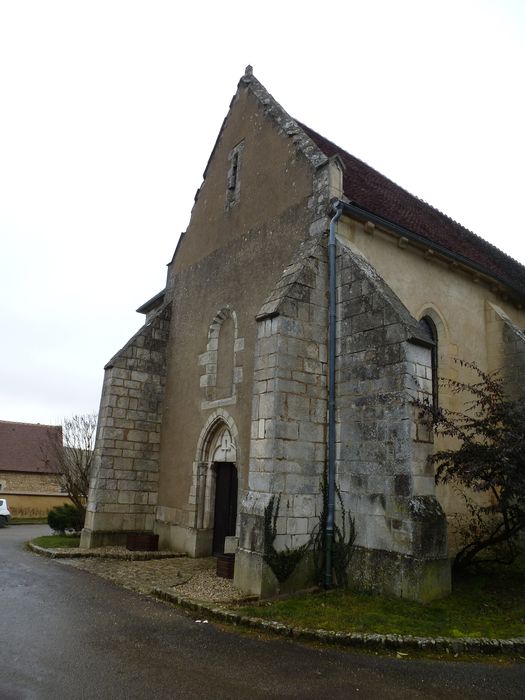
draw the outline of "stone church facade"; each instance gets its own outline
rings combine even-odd
[[[510,386],[519,386],[525,365],[525,268],[301,123],[291,118],[248,70],[238,86],[206,168],[187,229],[181,237],[168,270],[166,288],[141,307],[146,323],[106,365],[93,474],[82,544],[89,547],[122,542],[129,532],[146,531],[158,533],[161,547],[200,557],[226,551],[235,553],[235,583],[247,592],[263,596],[279,591],[279,584],[264,555],[269,533],[264,523],[270,502],[277,503],[273,546],[279,551],[304,546],[318,526],[323,504],[321,488],[327,457],[328,266],[327,235],[336,202],[343,212],[337,224],[336,293],[336,469],[339,500],[355,519],[356,539],[350,574],[357,585],[421,601],[440,596],[450,589],[449,550],[455,545],[447,533],[447,517],[460,507],[450,492],[437,490],[427,458],[434,448],[433,439],[411,402],[417,397],[454,407],[457,398],[438,390],[436,376],[455,377],[460,369],[454,358],[474,360],[484,369],[504,368]],[[306,566],[288,581],[289,588],[305,585]]]

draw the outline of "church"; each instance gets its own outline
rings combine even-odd
[[[450,591],[450,556],[454,549],[453,517],[462,504],[454,492],[437,485],[427,459],[437,445],[414,404],[414,398],[457,409],[459,398],[438,386],[438,377],[455,378],[463,370],[456,359],[475,361],[483,370],[502,370],[509,387],[521,386],[525,363],[525,267],[286,113],[247,68],[238,85],[197,191],[188,228],[181,236],[168,269],[165,289],[139,307],[145,323],[105,367],[95,454],[82,547],[124,543],[129,533],[146,532],[158,534],[160,547],[195,557],[234,554],[234,583],[245,592],[263,597],[307,586],[309,580],[308,547],[319,527],[325,505],[327,471],[337,520],[353,518],[356,533],[348,577],[359,587],[423,602]],[[285,579],[270,565],[269,549],[284,556],[304,550],[304,559]]]

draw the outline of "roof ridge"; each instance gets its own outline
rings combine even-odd
[[[58,424],[36,423],[32,423],[21,421],[11,421],[0,419],[0,424],[22,425],[26,426],[37,427],[58,428],[62,428],[62,425]]]

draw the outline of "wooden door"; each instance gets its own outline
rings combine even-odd
[[[233,463],[216,463],[214,467],[216,471],[215,505],[213,543],[212,550],[214,555],[220,554],[224,553],[224,541],[227,536],[235,535],[236,520],[237,512],[237,471]]]

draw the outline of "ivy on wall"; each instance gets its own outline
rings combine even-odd
[[[335,521],[332,545],[332,576],[336,586],[343,587],[348,587],[348,569],[353,553],[354,542],[356,536],[354,520],[345,508],[340,491],[336,484],[336,495],[339,502],[339,524]],[[311,538],[313,558],[317,580],[320,586],[324,579],[325,548],[326,526],[328,514],[328,488],[326,475],[321,484],[323,500],[323,508],[319,520],[319,524],[313,532]]]
[[[277,534],[277,530],[276,526],[280,503],[281,496],[279,495],[276,502],[275,494],[270,500],[264,511],[264,560],[269,566],[275,575],[280,584],[286,581],[292,573],[311,545],[310,540],[299,548],[293,549],[286,548],[284,551],[277,551],[274,546],[274,542]]]
[[[277,520],[279,512],[281,496],[272,496],[264,511],[264,553],[263,558],[275,575],[280,584],[288,579],[307,552],[311,551],[315,570],[316,581],[321,585],[324,577],[325,547],[325,534],[328,511],[327,483],[326,474],[321,483],[321,488],[323,499],[323,507],[318,524],[314,529],[308,541],[300,547],[293,549],[287,547],[281,551],[277,551],[273,545],[277,534]],[[336,492],[339,503],[339,512],[338,523],[334,523],[334,531],[332,545],[332,572],[335,585],[347,587],[348,583],[348,569],[353,552],[355,537],[355,521],[345,508],[339,488],[336,485]]]

